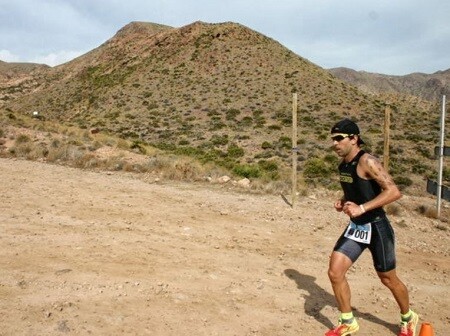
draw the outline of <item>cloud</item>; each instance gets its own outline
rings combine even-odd
[[[12,53],[8,50],[0,50],[0,60],[5,62],[16,63],[21,63],[23,62],[28,63],[32,63],[45,64],[50,66],[54,66],[62,64],[72,60],[75,58],[80,56],[86,53],[88,51],[61,51],[57,53],[50,53],[45,55],[37,56],[33,58],[29,59],[24,59],[19,56]]]
[[[19,57],[16,55],[15,55],[8,50],[0,50],[0,60],[1,60],[5,62],[17,62],[19,61]]]
[[[110,38],[121,28],[132,21],[145,21],[180,27],[198,20],[213,23],[229,21],[240,23],[277,41],[301,56],[324,68],[344,66],[358,70],[394,74],[405,74],[417,71],[432,72],[449,68],[450,63],[447,56],[450,52],[450,27],[448,20],[450,1],[432,0],[425,2],[421,0],[381,0],[374,2],[355,0],[330,1],[326,0],[277,0],[228,0],[151,0],[78,0],[74,1],[52,0],[0,0],[0,46],[10,52],[3,57],[31,61],[39,60],[57,64],[72,54],[78,56],[77,50],[92,50]]]
[[[30,61],[33,63],[46,64],[52,66],[54,66],[62,64],[72,60],[77,57],[82,55],[86,53],[87,52],[75,51],[61,51],[57,53],[52,53],[35,58]]]

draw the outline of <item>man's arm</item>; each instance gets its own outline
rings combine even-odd
[[[363,206],[366,211],[386,205],[393,202],[397,200],[402,196],[400,191],[390,175],[385,169],[378,159],[373,156],[369,154],[364,154],[361,159],[358,168],[360,171],[360,175],[368,179],[374,179],[378,183],[382,190],[382,191],[377,197],[370,201],[366,202]]]
[[[371,155],[366,153],[360,159],[357,170],[359,176],[368,179],[373,179],[379,184],[382,190],[378,196],[371,200],[363,204],[359,205],[352,202],[346,202],[343,207],[343,212],[347,214],[350,217],[357,217],[370,210],[384,206],[395,201],[401,197],[401,193],[392,178],[380,163],[378,159]]]

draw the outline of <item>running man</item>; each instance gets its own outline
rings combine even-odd
[[[359,325],[353,314],[351,304],[351,292],[346,276],[347,271],[367,247],[371,253],[375,270],[382,283],[391,291],[400,309],[401,320],[399,336],[416,336],[415,332],[418,322],[418,315],[410,309],[409,295],[406,287],[396,274],[395,239],[393,229],[382,207],[397,200],[401,197],[401,193],[389,174],[375,157],[361,150],[361,145],[365,143],[361,140],[359,128],[356,123],[348,119],[343,119],[334,125],[331,130],[331,137],[335,151],[342,160],[339,165],[340,181],[344,196],[335,202],[334,206],[337,211],[342,212],[349,216],[349,223],[337,242],[331,255],[328,273],[340,314],[337,327],[325,333],[325,336],[340,336],[351,335],[359,330]]]

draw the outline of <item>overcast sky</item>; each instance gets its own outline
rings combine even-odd
[[[0,60],[8,62],[29,62],[42,63],[54,66],[68,61],[95,48],[113,36],[120,28],[133,21],[143,21],[181,27],[198,20],[210,23],[217,23],[229,21],[239,23],[276,40],[297,54],[324,68],[343,67],[391,75],[403,75],[415,72],[432,73],[450,68],[450,0],[226,0],[28,0],[0,0]]]

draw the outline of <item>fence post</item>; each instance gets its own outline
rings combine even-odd
[[[388,104],[385,108],[384,132],[384,143],[383,160],[383,164],[385,169],[389,172],[390,149],[390,119],[391,109],[389,105]]]
[[[292,204],[292,209],[294,206],[297,193],[297,155],[298,151],[297,144],[297,93],[293,93],[292,112]]]
[[[445,123],[446,101],[446,97],[444,94],[442,97],[442,110],[440,126],[440,135],[439,152],[438,169],[437,192],[437,214],[438,218],[440,217],[441,207],[442,188],[443,170],[444,144]]]

